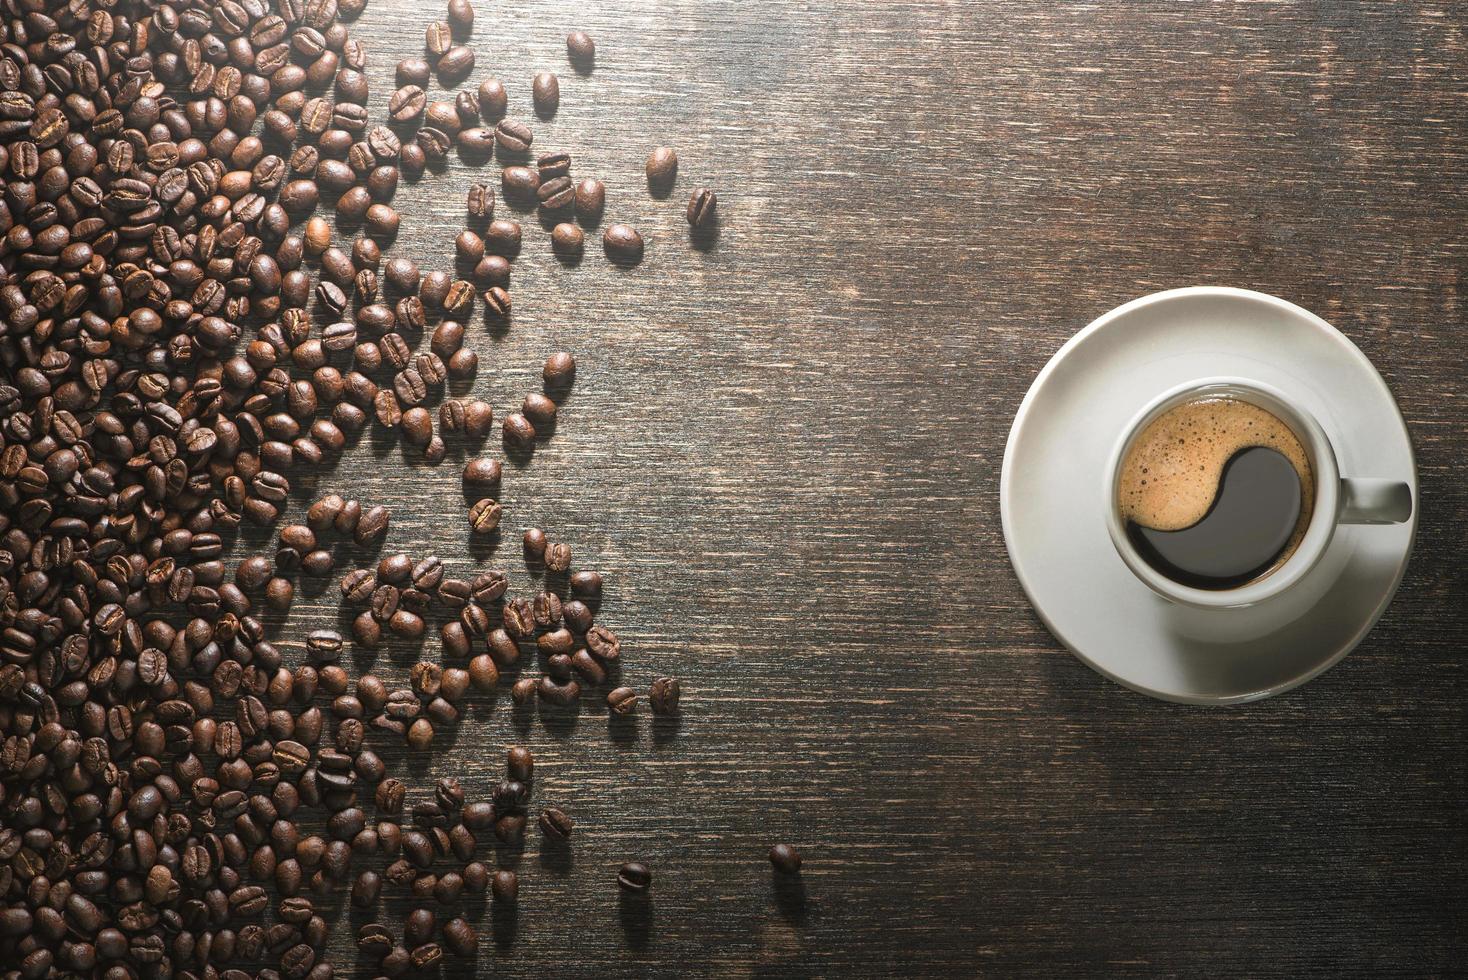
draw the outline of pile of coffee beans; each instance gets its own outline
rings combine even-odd
[[[489,800],[471,801],[452,777],[415,796],[370,746],[389,736],[419,751],[462,716],[468,691],[493,692],[503,669],[533,646],[545,672],[516,680],[512,700],[565,705],[600,687],[613,715],[635,711],[639,692],[615,681],[621,640],[596,618],[603,578],[574,564],[571,546],[531,528],[523,555],[563,587],[511,598],[503,570],[451,571],[438,557],[390,553],[340,579],[341,602],[356,609],[349,637],[321,628],[304,637],[304,662],[291,664],[269,637],[264,614],[289,608],[299,578],[333,575],[339,554],[383,547],[392,527],[387,507],[330,493],[277,532],[275,554],[234,554],[239,525],[277,526],[288,511],[293,476],[331,463],[375,423],[434,465],[446,457],[444,434],[477,443],[493,431],[490,404],[443,397],[446,381],[474,376],[479,356],[464,344],[467,317],[510,318],[510,269],[523,244],[520,223],[497,215],[490,184],[467,188],[467,226],[454,244],[468,279],[388,253],[401,220],[391,203],[400,184],[450,152],[505,163],[500,190],[557,217],[550,247],[565,260],[583,251],[582,221],[602,215],[606,188],[595,176],[573,180],[569,155],[542,151],[531,167],[532,127],[506,115],[506,86],[492,78],[472,87],[474,6],[458,0],[426,31],[424,56],[399,62],[387,119],[369,118],[368,50],[345,27],[366,0],[131,0],[61,3],[9,0],[0,41],[0,834],[0,971],[6,976],[330,978],[324,953],[338,897],[372,909],[385,889],[403,889],[419,906],[401,923],[363,925],[355,939],[365,959],[390,978],[476,952],[476,929],[458,910],[463,896],[488,891],[496,905],[516,902],[517,875],[476,860],[477,835],[518,841],[529,821],[533,758],[514,746]],[[561,351],[546,358],[543,387],[500,423],[506,451],[528,450],[552,429],[576,361]],[[416,663],[404,688],[342,668],[344,646],[419,641],[436,621],[440,656]],[[493,535],[502,521],[500,461],[480,455],[463,467],[470,532]],[[611,260],[637,262],[645,245],[635,228],[613,222],[602,237]],[[563,806],[545,805],[536,821],[547,846],[566,846],[576,822]],[[531,82],[535,115],[553,117],[562,99],[558,78],[544,72]],[[649,188],[664,195],[676,176],[676,154],[662,147],[648,161]],[[678,711],[679,681],[663,676],[647,692],[654,713]],[[707,229],[717,213],[713,193],[700,188],[688,202],[688,224]],[[595,43],[580,31],[565,40],[575,70],[592,69]],[[617,875],[623,889],[646,890],[652,873],[632,862]],[[430,102],[424,88],[434,77],[456,97]]]

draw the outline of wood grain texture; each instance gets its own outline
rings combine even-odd
[[[475,81],[497,74],[542,148],[571,151],[576,171],[608,182],[607,219],[633,222],[649,239],[641,266],[615,269],[592,244],[578,268],[559,265],[532,214],[514,274],[514,323],[496,334],[473,322],[482,368],[471,388],[503,414],[534,388],[547,351],[576,351],[581,372],[553,438],[505,476],[506,538],[496,549],[468,541],[455,447],[442,467],[426,468],[370,437],[298,496],[336,489],[395,509],[388,549],[436,553],[454,568],[505,567],[523,588],[517,529],[539,523],[609,578],[603,617],[623,634],[629,683],[675,672],[686,684],[683,724],[611,726],[598,699],[545,725],[487,697],[427,763],[389,753],[393,766],[459,776],[475,796],[487,793],[510,741],[527,741],[538,755],[537,799],[562,801],[579,820],[570,856],[503,853],[524,874],[517,918],[471,912],[485,939],[480,972],[513,977],[942,975],[1463,976],[1468,958],[1464,828],[1468,491],[1464,486],[1468,137],[1464,9],[1412,0],[1289,3],[755,2],[499,0],[477,4]],[[1256,287],[1330,318],[1376,362],[1399,399],[1417,444],[1422,506],[1419,546],[1398,599],[1360,650],[1308,687],[1247,709],[1200,710],[1155,703],[1102,680],[1059,648],[1030,610],[1007,564],[998,515],[998,470],[1010,420],[1033,375],[1064,340],[1097,314],[1148,290],[1207,283]],[[474,169],[453,161],[444,173],[402,189],[399,252],[447,262]],[[417,52],[437,4],[374,0],[355,28],[371,45],[374,114],[384,112],[396,59]],[[723,222],[711,249],[690,248],[682,207],[697,185],[718,189]],[[641,161],[660,142],[677,147],[682,169],[670,200],[648,197]],[[334,591],[301,598],[282,636],[294,651],[308,625],[339,621]],[[619,902],[613,869],[636,856],[657,873],[649,908]],[[529,77],[544,67],[561,74],[562,109],[548,124],[529,113]],[[763,853],[783,839],[807,856],[801,888],[777,887]],[[580,76],[565,61],[563,34],[576,27],[597,38],[596,71]],[[416,654],[393,648],[353,662],[401,682]],[[371,976],[351,963],[349,917],[333,939],[341,974]]]

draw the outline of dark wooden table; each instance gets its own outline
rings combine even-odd
[[[608,219],[634,222],[649,239],[643,264],[613,268],[595,243],[577,268],[557,263],[533,214],[514,277],[515,319],[506,333],[470,327],[483,366],[471,389],[504,413],[537,385],[540,360],[557,347],[576,351],[581,372],[554,436],[505,476],[506,538],[495,548],[468,541],[456,448],[436,470],[370,438],[305,493],[335,489],[395,507],[389,550],[436,553],[457,570],[503,566],[525,587],[517,530],[539,523],[609,579],[603,614],[625,637],[625,679],[641,688],[665,672],[685,680],[682,724],[610,725],[599,698],[545,720],[513,712],[506,696],[475,699],[468,721],[426,759],[390,761],[487,793],[508,742],[527,741],[538,755],[537,800],[561,800],[580,821],[569,855],[502,852],[524,875],[518,917],[471,911],[483,934],[482,972],[524,977],[898,975],[1464,976],[1468,957],[1464,738],[1468,623],[1465,324],[1468,313],[1468,98],[1464,9],[1445,3],[899,2],[492,2],[478,3],[476,74],[502,77],[541,148],[570,150],[577,173],[607,180]],[[1237,284],[1284,296],[1332,320],[1374,360],[1399,398],[1417,444],[1422,510],[1419,545],[1399,597],[1361,649],[1308,687],[1246,709],[1206,710],[1157,703],[1102,680],[1057,646],[1029,608],[1007,564],[998,515],[998,471],[1010,420],[1035,371],[1095,314],[1150,290],[1190,284]],[[442,176],[403,188],[400,251],[446,267],[469,180],[488,171],[453,163]],[[414,53],[440,5],[374,0],[356,28],[371,44],[374,112],[384,111],[396,59]],[[716,243],[691,248],[682,207],[697,185],[717,188],[724,220]],[[682,167],[671,199],[648,196],[641,162],[659,142],[677,147]],[[545,67],[561,74],[562,108],[551,123],[533,120],[528,80]],[[307,625],[339,621],[334,590],[299,603],[283,636],[295,650]],[[621,902],[614,868],[634,856],[656,870],[650,904]],[[796,843],[807,859],[799,885],[774,882],[764,852],[775,840]],[[597,37],[596,71],[580,76],[565,61],[563,34],[576,27]],[[401,682],[416,654],[392,648],[353,662]],[[336,939],[343,974],[353,960],[345,924]]]

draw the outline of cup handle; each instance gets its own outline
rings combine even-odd
[[[1358,524],[1379,525],[1403,523],[1411,517],[1413,510],[1412,491],[1406,483],[1385,479],[1355,479],[1341,478],[1340,483],[1342,506],[1339,521],[1345,524]]]

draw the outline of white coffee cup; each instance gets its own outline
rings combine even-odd
[[[1256,605],[1284,593],[1307,576],[1327,550],[1340,524],[1396,524],[1410,519],[1413,507],[1410,486],[1395,480],[1341,477],[1332,443],[1314,417],[1283,392],[1261,382],[1235,377],[1216,377],[1187,382],[1161,394],[1140,411],[1124,429],[1111,454],[1104,481],[1106,526],[1117,552],[1132,573],[1158,595],[1170,601],[1199,608],[1220,609]],[[1176,406],[1206,397],[1225,397],[1247,402],[1274,414],[1298,436],[1306,451],[1316,483],[1313,510],[1304,534],[1293,554],[1276,568],[1237,588],[1213,590],[1184,585],[1162,574],[1141,556],[1127,533],[1117,497],[1121,466],[1136,437],[1153,421]]]

